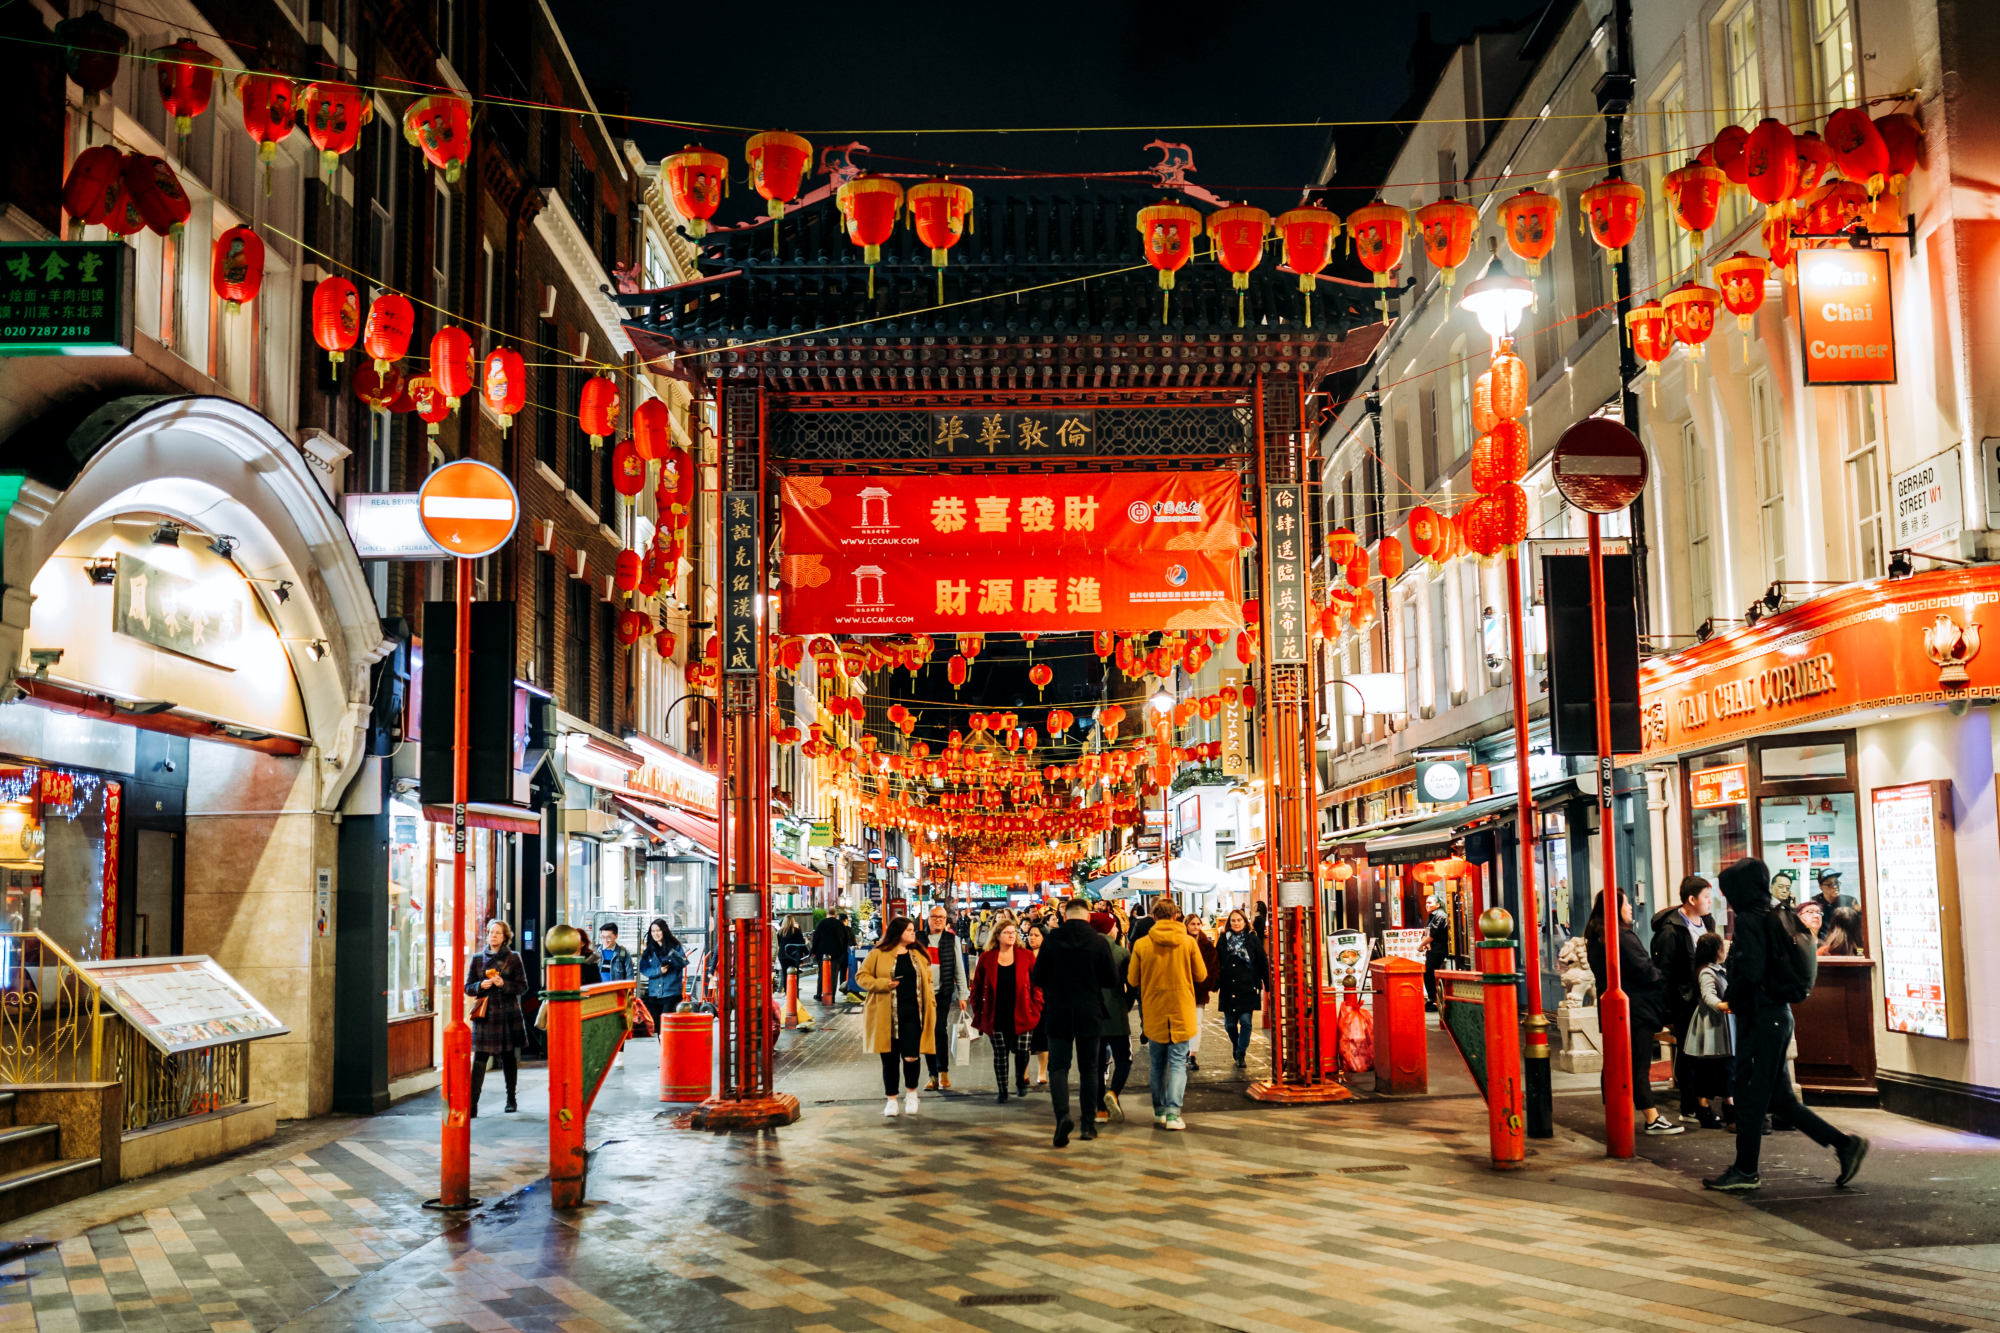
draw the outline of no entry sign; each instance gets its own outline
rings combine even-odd
[[[1639,439],[1623,424],[1603,418],[1588,418],[1574,424],[1563,433],[1555,450],[1553,468],[1555,485],[1568,502],[1589,513],[1606,514],[1622,511],[1642,492],[1649,474],[1649,462]]]
[[[458,558],[478,558],[497,551],[511,538],[519,518],[518,497],[509,479],[495,467],[475,460],[458,460],[438,468],[427,477],[418,494],[421,521],[427,533],[444,551]]]

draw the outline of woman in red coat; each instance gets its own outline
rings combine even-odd
[[[1042,994],[1032,983],[1033,954],[1019,943],[1018,929],[1010,923],[1000,927],[993,947],[981,955],[974,975],[970,994],[975,1028],[988,1038],[992,1048],[999,1103],[1008,1101],[1008,1055],[1011,1050],[1015,1058],[1017,1096],[1025,1096],[1028,1090],[1027,1074],[1030,1058],[1030,1038],[1041,1016]]]

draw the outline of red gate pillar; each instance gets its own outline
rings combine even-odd
[[[1277,604],[1285,590],[1274,586],[1274,564],[1295,561],[1309,568],[1312,557],[1305,499],[1303,393],[1298,377],[1286,375],[1267,382],[1261,371],[1256,381],[1255,425],[1262,524],[1259,539],[1260,602],[1264,612],[1259,660],[1262,676],[1266,849],[1272,888],[1272,1074],[1247,1089],[1252,1099],[1285,1103],[1345,1101],[1354,1095],[1338,1081],[1338,1063],[1324,1057],[1320,1028],[1335,1021],[1333,1013],[1322,1013],[1323,928],[1317,870],[1317,814],[1309,663],[1300,659],[1273,664],[1284,613],[1306,617],[1309,606],[1282,607]]]
[[[1519,979],[1514,970],[1513,921],[1510,913],[1496,906],[1481,914],[1477,924],[1483,939],[1475,946],[1484,984],[1483,1009],[1487,1067],[1487,1096],[1492,1164],[1496,1170],[1521,1167],[1525,1159],[1524,1097],[1521,1043],[1516,987]]]
[[[585,942],[582,934],[570,925],[560,924],[546,932],[546,988],[542,998],[550,1007],[548,1030],[549,1115],[548,1120],[551,1199],[555,1207],[575,1208],[583,1203],[587,1158],[580,1086],[583,1073],[579,1021],[581,950]]]
[[[764,404],[762,389],[753,386],[722,389],[721,416],[722,550],[743,550],[742,569],[725,569],[719,594],[726,601],[724,623],[754,623],[754,650],[747,669],[732,670],[732,644],[722,643],[722,771],[719,784],[722,837],[714,931],[718,952],[722,1066],[718,1093],[697,1112],[692,1123],[707,1129],[763,1128],[792,1123],[800,1116],[797,1098],[773,1090],[774,1017],[772,1005],[769,912],[769,744],[763,724],[769,629],[765,617],[767,527],[765,523]],[[734,540],[737,524],[748,524],[747,543]]]

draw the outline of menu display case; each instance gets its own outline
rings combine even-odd
[[[1881,938],[1876,952],[1882,963],[1886,1027],[1892,1032],[1942,1039],[1965,1037],[1964,960],[1952,819],[1952,783],[1941,780],[1878,788],[1871,793],[1872,825]]]

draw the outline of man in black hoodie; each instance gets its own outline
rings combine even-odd
[[[1698,875],[1687,875],[1679,886],[1679,905],[1664,909],[1652,917],[1651,957],[1662,978],[1665,1000],[1665,1023],[1674,1032],[1677,1072],[1676,1084],[1682,1089],[1682,1116],[1699,1118],[1704,1127],[1714,1128],[1721,1124],[1715,1113],[1687,1091],[1692,1082],[1682,1055],[1690,1022],[1698,1006],[1698,982],[1694,959],[1696,943],[1703,934],[1714,932],[1716,925],[1712,910],[1714,891],[1709,881]]]
[[[1721,1175],[1703,1180],[1708,1189],[1747,1193],[1760,1188],[1759,1159],[1766,1110],[1779,1114],[1818,1144],[1836,1149],[1839,1165],[1836,1186],[1847,1186],[1857,1174],[1870,1147],[1866,1138],[1837,1130],[1800,1102],[1785,1063],[1794,1028],[1791,1006],[1772,992],[1768,981],[1770,949],[1792,945],[1780,935],[1784,927],[1774,914],[1768,868],[1761,861],[1747,857],[1719,873],[1720,888],[1734,913],[1734,936],[1726,964],[1728,1006],[1737,1019],[1737,1149],[1735,1162]]]
[[[1102,1096],[1101,1030],[1105,1016],[1104,992],[1121,986],[1108,940],[1091,928],[1087,904],[1075,898],[1067,905],[1062,925],[1049,934],[1034,964],[1031,981],[1043,993],[1043,1015],[1049,1046],[1049,1076],[1055,1122],[1054,1147],[1064,1148],[1076,1127],[1070,1116],[1069,1076],[1073,1056],[1080,1070],[1083,1117],[1080,1137],[1086,1140],[1097,1138],[1095,1110]]]

